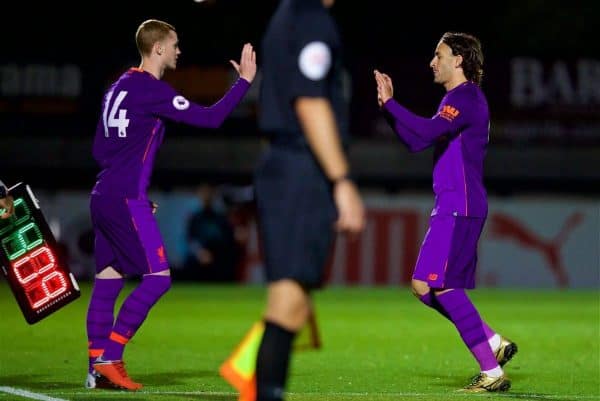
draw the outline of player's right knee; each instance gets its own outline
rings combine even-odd
[[[122,275],[118,272],[112,267],[111,266],[107,266],[100,272],[96,274],[96,278],[105,279],[113,279],[122,278]]]
[[[420,280],[413,279],[411,282],[411,288],[414,296],[418,298],[426,294],[431,290],[427,282]]]

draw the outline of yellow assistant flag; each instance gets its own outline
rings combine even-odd
[[[240,394],[238,401],[255,401],[256,397],[255,372],[258,350],[265,330],[265,326],[263,320],[255,323],[234,351],[223,363],[220,367],[219,372],[223,378],[233,386]]]

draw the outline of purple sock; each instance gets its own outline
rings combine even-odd
[[[486,335],[486,337],[488,340],[492,338],[496,333],[495,331],[488,326],[486,322],[482,321],[483,325],[483,328]]]
[[[103,359],[108,360],[122,360],[125,345],[134,336],[138,329],[146,318],[151,308],[163,294],[167,292],[171,284],[171,277],[163,275],[146,275],[132,293],[126,298],[121,307],[103,354]]]
[[[88,371],[91,373],[93,369],[92,365],[96,358],[101,355],[104,350],[114,323],[114,306],[119,294],[123,287],[124,283],[124,279],[100,279],[96,278],[94,284],[87,313],[87,321],[86,319],[88,342],[88,354],[89,360]]]
[[[451,320],[450,317],[440,304],[436,297],[433,295],[431,291],[421,296],[418,299],[426,305],[434,309],[440,313],[442,315],[449,320]]]
[[[461,337],[479,364],[481,371],[490,370],[498,366],[495,356],[491,349],[487,340],[482,321],[476,309],[465,293],[464,289],[455,289],[436,296],[439,303],[444,309],[456,327]]]
[[[434,309],[449,320],[451,320],[450,317],[444,309],[440,304],[435,295],[432,295],[432,292],[429,292],[419,297],[419,300],[428,306]],[[482,320],[483,326],[484,331],[487,339],[491,339],[496,333],[487,325],[487,323]]]

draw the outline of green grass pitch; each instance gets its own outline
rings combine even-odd
[[[315,293],[315,301],[323,348],[296,352],[292,360],[287,400],[294,401],[398,401],[490,399],[517,400],[600,400],[600,300],[598,291],[520,290],[477,289],[469,293],[488,324],[519,344],[519,352],[505,368],[514,385],[508,393],[475,395],[456,393],[479,368],[451,324],[432,310],[421,305],[406,288],[344,288],[332,287]],[[218,368],[262,311],[265,293],[263,286],[212,286],[178,282],[157,304],[140,330],[127,347],[125,357],[130,375],[146,386],[138,393],[106,390],[87,390],[83,387],[87,366],[87,347],[85,317],[91,286],[83,282],[81,298],[32,326],[26,323],[4,279],[0,284],[0,400],[28,400],[15,394],[15,389],[27,391],[30,397],[41,395],[40,399],[125,401],[129,400],[162,401],[204,400],[213,401],[233,401],[237,399],[235,391],[217,375]]]

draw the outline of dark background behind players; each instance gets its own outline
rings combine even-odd
[[[569,255],[586,254],[584,244],[569,252],[569,242],[584,239],[587,212],[569,206],[574,198],[597,202],[599,196],[600,122],[600,43],[596,38],[596,15],[600,14],[600,3],[592,1],[511,1],[496,5],[492,11],[483,10],[480,3],[469,1],[403,4],[394,1],[374,0],[367,3],[350,0],[338,0],[332,10],[344,37],[347,98],[350,102],[352,145],[348,156],[360,190],[403,196],[408,192],[418,192],[428,198],[431,193],[431,154],[410,155],[398,149],[395,137],[377,110],[372,79],[372,68],[389,71],[399,84],[397,99],[415,106],[415,111],[427,117],[434,113],[441,90],[431,83],[431,73],[424,67],[432,57],[430,50],[444,30],[458,30],[476,33],[485,45],[485,71],[483,86],[492,108],[491,142],[485,169],[488,192],[508,209],[516,197],[530,196],[538,200],[559,198],[561,212],[554,226],[545,227],[545,216],[531,222],[507,209],[493,217],[490,231],[495,238],[521,241],[523,251],[539,255],[544,264],[559,272],[584,264],[560,260],[550,243],[564,244]],[[59,214],[78,205],[69,191],[86,192],[97,171],[89,153],[102,91],[123,70],[137,63],[131,27],[149,17],[168,19],[180,29],[182,51],[178,71],[165,78],[191,99],[208,104],[217,99],[233,78],[228,60],[235,57],[245,40],[257,44],[277,1],[211,0],[201,3],[185,0],[174,2],[109,1],[75,6],[64,1],[10,4],[16,17],[5,20],[6,39],[0,59],[0,126],[5,152],[0,160],[3,181],[9,185],[25,180],[44,198],[47,210],[54,201],[57,212],[48,216],[59,225],[73,259],[84,265],[90,257],[68,237],[84,231],[85,209],[72,224]],[[256,127],[257,85],[219,132],[205,131],[178,126],[168,128],[177,141],[167,141],[159,154],[152,184],[159,197],[187,190],[190,211],[166,207],[169,201],[160,198],[159,219],[181,228],[195,203],[193,191],[197,184],[211,180],[238,185],[248,185],[261,145]],[[165,230],[174,250],[183,253],[186,239]],[[250,235],[248,244],[255,249],[256,239]],[[582,224],[570,224],[578,216]]]
[[[486,75],[483,85],[494,108],[488,177],[492,192],[553,187],[568,191],[598,191],[597,174],[584,167],[599,159],[600,63],[600,42],[595,41],[593,16],[600,14],[600,5],[592,1],[556,2],[528,1],[503,3],[490,13],[482,10],[476,2],[458,1],[448,4],[415,3],[408,6],[380,0],[367,3],[343,0],[332,9],[346,43],[347,91],[351,104],[351,133],[356,140],[364,140],[366,145],[353,153],[358,165],[353,170],[362,185],[428,188],[428,155],[405,164],[392,162],[394,155],[378,151],[394,138],[370,102],[375,96],[370,80],[374,65],[385,71],[408,73],[412,78],[400,92],[402,100],[416,105],[424,115],[432,114],[435,106],[430,100],[438,96],[427,70],[420,67],[432,57],[428,50],[443,30],[473,31],[486,43]],[[64,15],[65,2],[40,3],[14,12],[22,17],[7,20],[6,32],[13,32],[0,60],[0,131],[9,151],[0,162],[6,182],[25,179],[39,187],[80,187],[91,181],[96,171],[87,151],[100,95],[107,84],[125,68],[136,64],[133,40],[124,44],[121,38],[134,35],[130,27],[150,16],[172,20],[183,36],[180,71],[166,78],[188,96],[198,101],[213,102],[230,78],[228,61],[244,41],[257,43],[277,1],[210,0],[200,3],[185,0],[166,5],[161,2],[104,2],[69,7],[77,18]],[[228,178],[247,181],[256,152],[255,99],[251,97],[222,130],[246,141],[230,140],[219,149],[209,146],[220,134],[179,127],[178,135],[189,135],[189,141],[180,147],[205,152],[208,147],[211,157],[198,157],[198,153],[182,151],[176,143],[168,144],[157,167],[154,184],[164,188],[221,172]],[[523,146],[532,151],[523,159]],[[234,159],[229,152],[246,156]],[[77,175],[67,173],[77,168]]]

